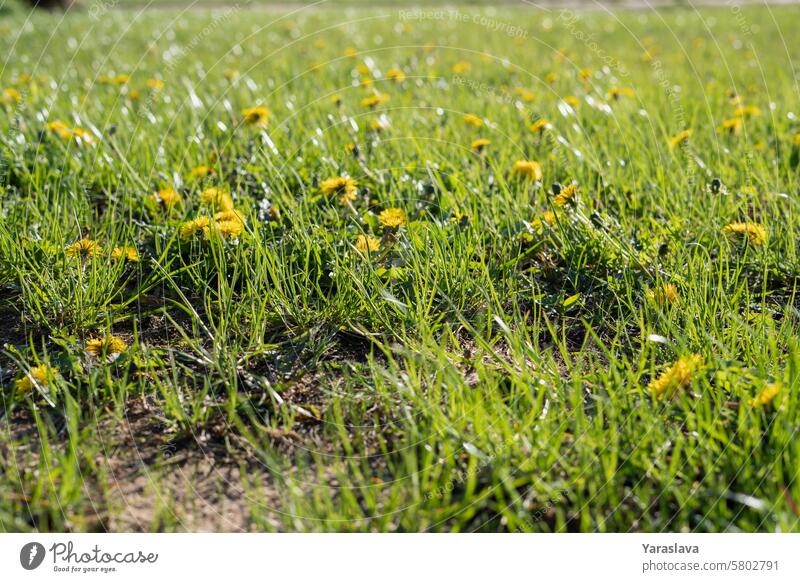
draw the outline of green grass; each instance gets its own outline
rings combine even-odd
[[[0,120],[0,384],[0,526],[7,531],[167,530],[412,531],[797,531],[800,494],[798,283],[800,112],[796,7],[570,14],[508,9],[491,14],[467,7],[433,19],[391,9],[277,13],[240,11],[91,16],[12,13],[2,18],[0,90],[9,88]],[[223,237],[199,193],[211,185],[230,191],[245,228],[239,237]],[[650,384],[678,359],[703,358],[672,393],[657,398]],[[322,192],[323,180],[342,174],[358,181],[356,197],[346,205]],[[129,345],[116,359],[87,353],[88,341],[114,334]],[[764,226],[765,245],[722,232],[733,221]],[[241,110],[260,104],[273,112],[264,129],[243,124]],[[207,235],[180,238],[181,224],[204,215],[211,220]],[[397,229],[382,228],[379,213],[393,207],[404,209],[409,223]],[[580,193],[563,207],[556,205],[552,185],[576,181]],[[26,393],[16,382],[42,364],[53,370]],[[539,161],[540,182],[513,173],[516,160]],[[734,95],[751,109],[735,131],[718,129],[735,115]],[[98,253],[72,257],[65,250],[83,238],[98,242]],[[152,194],[173,187],[183,199],[169,210],[158,205]],[[380,250],[367,254],[355,246],[362,233],[380,240]],[[121,261],[110,252],[121,245],[135,247],[139,261]],[[675,302],[649,300],[664,285],[674,285]],[[371,110],[360,101],[379,92],[391,97]],[[771,386],[778,395],[764,407],[752,401]],[[692,137],[671,149],[669,139],[688,127]],[[69,137],[77,126],[90,133],[93,144]],[[492,141],[480,154],[469,148],[479,136]],[[385,78],[391,67],[406,73],[402,83]],[[214,169],[205,178],[190,178],[198,165]],[[540,134],[528,128],[538,118],[550,123]],[[464,121],[465,113],[484,120],[479,128]],[[147,79],[164,79],[159,91]]]

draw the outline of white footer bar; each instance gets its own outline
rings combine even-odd
[[[343,581],[350,582],[452,580],[464,581],[511,580],[597,580],[733,580],[800,581],[800,534],[562,534],[558,535],[514,534],[81,534],[0,534],[0,580],[33,580],[96,579],[141,582],[148,579],[227,582],[256,579],[260,580]]]

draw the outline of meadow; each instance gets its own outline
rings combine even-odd
[[[628,11],[469,7],[167,10],[134,12],[109,5],[101,9],[33,14],[9,4],[0,15],[0,369],[0,531],[485,531],[518,532],[798,531],[800,488],[798,299],[800,158],[798,6],[738,6]]]

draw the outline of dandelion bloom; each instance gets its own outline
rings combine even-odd
[[[530,130],[535,133],[540,133],[547,129],[551,128],[551,124],[545,119],[538,119],[529,126]]]
[[[63,139],[69,139],[72,135],[72,133],[68,126],[61,121],[58,120],[47,123],[47,129],[52,132],[57,134]]]
[[[110,255],[112,259],[117,260],[124,260],[134,262],[139,262],[139,256],[138,252],[135,247],[127,246],[116,246],[112,251]]]
[[[574,109],[578,107],[580,103],[580,100],[575,96],[568,96],[564,97],[563,102],[568,105]]]
[[[380,239],[369,235],[360,234],[356,239],[355,245],[358,250],[362,252],[377,252],[380,248]]]
[[[163,89],[165,85],[164,81],[160,79],[152,78],[154,79],[148,79],[146,82],[147,87],[155,91],[159,91]]]
[[[64,250],[67,256],[84,258],[88,258],[102,253],[102,247],[94,240],[84,238],[70,245]]]
[[[386,130],[389,126],[388,121],[379,117],[378,119],[374,119],[370,122],[370,126],[372,130],[377,131]]]
[[[750,402],[751,406],[758,407],[766,406],[772,403],[775,398],[780,393],[781,385],[780,383],[773,383],[768,385],[754,398]]]
[[[369,108],[373,108],[390,100],[390,96],[386,94],[376,94],[362,99],[361,104],[364,107]]]
[[[200,198],[201,203],[208,206],[212,206],[215,210],[224,211],[233,210],[234,206],[233,200],[229,193],[221,188],[213,187],[201,191]]]
[[[101,339],[91,339],[86,344],[85,350],[89,353],[96,357],[103,355],[109,356],[125,352],[128,347],[127,343],[119,337],[115,336],[108,336]]]
[[[12,88],[8,88],[3,91],[0,101],[5,104],[20,103],[22,100],[22,96],[18,90]]]
[[[538,162],[529,160],[519,160],[514,163],[513,168],[514,172],[527,178],[535,180],[542,180],[542,172],[540,164]]]
[[[471,63],[464,61],[459,61],[453,65],[452,69],[453,73],[457,74],[461,74],[469,71],[472,67]]]
[[[473,151],[480,152],[487,146],[491,144],[491,141],[485,138],[477,138],[471,142],[470,146]]]
[[[113,79],[113,83],[119,85],[124,85],[128,84],[130,80],[130,76],[126,74],[121,74],[117,76]]]
[[[693,353],[693,355],[681,357],[657,378],[651,382],[648,387],[656,398],[673,395],[677,389],[686,389],[691,383],[694,376],[702,367],[704,362],[702,356]]]
[[[664,285],[647,291],[646,296],[647,300],[658,305],[664,305],[674,303],[678,300],[678,294],[677,287],[673,284],[664,284]]]
[[[392,68],[387,71],[387,78],[391,80],[399,83],[405,80],[406,76],[404,72],[400,69],[396,68]]]
[[[270,110],[262,106],[257,106],[242,110],[243,119],[246,124],[255,127],[266,127],[268,123],[271,114]]]
[[[515,92],[523,101],[527,102],[531,102],[535,100],[535,93],[529,89],[523,88],[515,88]]]
[[[358,52],[356,48],[352,47],[346,47],[344,55],[351,58],[357,56]]]
[[[554,72],[551,72],[546,75],[545,80],[548,84],[551,84],[558,80],[558,75]]]
[[[542,220],[550,226],[554,226],[556,223],[556,214],[552,211],[546,211],[542,213]]]
[[[575,202],[575,196],[580,192],[576,183],[570,183],[559,190],[554,199],[554,203],[558,206],[565,206],[568,204]]]
[[[181,196],[173,188],[166,188],[159,191],[155,194],[151,195],[150,199],[160,206],[161,205],[168,209],[172,208],[182,200]]]
[[[179,234],[182,239],[189,239],[193,237],[197,234],[207,234],[211,222],[209,218],[205,216],[201,216],[183,223],[179,230]]]
[[[408,222],[406,214],[402,208],[390,208],[382,211],[378,217],[380,224],[385,227],[395,229],[407,225]]]
[[[733,222],[721,228],[723,233],[729,235],[741,237],[747,237],[750,243],[757,246],[761,246],[765,244],[767,240],[767,233],[765,227],[759,224],[743,222]]]
[[[56,370],[46,365],[42,365],[31,368],[29,372],[23,377],[15,381],[15,386],[19,394],[24,394],[32,391],[34,387],[45,387],[56,375]]]
[[[635,96],[635,92],[632,88],[626,87],[612,87],[608,93],[608,99],[618,100],[622,97],[631,97]]]
[[[236,238],[241,235],[244,230],[244,225],[242,221],[238,220],[225,220],[217,223],[218,232],[225,238]]]
[[[323,193],[327,195],[346,196],[354,195],[357,191],[357,182],[349,177],[338,176],[327,179],[322,182],[321,189]]]
[[[743,120],[739,117],[734,117],[736,118],[727,119],[723,121],[722,125],[718,129],[718,133],[726,132],[733,134],[738,134],[741,132],[743,125]]]
[[[749,106],[741,105],[734,110],[734,115],[737,117],[751,117],[760,115],[761,111],[758,107],[750,105]]]
[[[464,114],[463,119],[467,124],[479,127],[483,125],[483,121],[477,116],[472,114]]]
[[[685,142],[691,137],[692,133],[692,129],[685,129],[674,136],[670,138],[669,143],[670,149],[674,149]]]
[[[210,175],[214,174],[214,169],[208,166],[204,165],[200,165],[192,169],[190,173],[190,179],[195,180],[206,178]]]
[[[335,94],[330,97],[331,102],[337,106],[341,103],[342,99],[340,95],[336,94]]]
[[[95,137],[90,133],[82,128],[76,127],[71,130],[71,135],[79,144],[88,145],[93,145],[96,141]]]

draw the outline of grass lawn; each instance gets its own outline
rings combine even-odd
[[[302,10],[289,13],[237,8],[136,13],[114,9],[53,14],[8,10],[0,16],[0,486],[0,531],[799,531],[800,482],[798,301],[800,216],[800,56],[798,7],[733,7],[624,12],[461,8]]]

